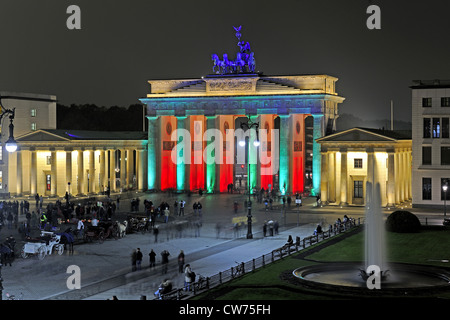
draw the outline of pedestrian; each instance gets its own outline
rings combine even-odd
[[[168,207],[167,206],[164,210],[164,215],[165,223],[168,223],[170,212]]]
[[[137,255],[136,249],[133,249],[131,256],[132,268],[132,272],[136,271]]]
[[[191,291],[191,284],[195,278],[195,273],[193,273],[191,268],[190,265],[191,264],[187,264],[184,271],[185,277],[185,281],[184,286],[186,291]]]
[[[184,210],[185,202],[186,201],[182,200],[180,202],[180,211],[179,215],[181,216],[182,214],[184,217]]]
[[[165,250],[161,252],[162,260],[162,274],[166,274],[168,269],[168,265],[169,261],[168,256],[169,258],[170,254],[167,250]]]
[[[137,248],[136,257],[136,266],[137,270],[141,270],[142,256],[143,258],[142,251],[141,253],[140,248]]]
[[[155,264],[156,254],[152,248],[149,254],[149,256],[150,268],[156,267],[155,266]]]
[[[184,269],[185,257],[183,250],[181,250],[179,256],[178,254],[178,259],[179,273],[183,273]]]
[[[198,212],[198,207],[197,202],[194,202],[193,207],[194,214],[195,216]]]

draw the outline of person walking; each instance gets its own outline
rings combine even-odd
[[[183,273],[184,271],[185,255],[183,251],[184,250],[181,250],[178,256],[178,263],[179,269],[179,273]]]
[[[140,248],[137,248],[136,257],[136,268],[137,270],[141,270],[142,258],[143,258],[142,251],[141,253]]]
[[[191,291],[191,283],[194,282],[195,277],[195,273],[193,273],[191,268],[190,264],[187,264],[184,271],[185,277],[185,281],[184,285],[185,291]]]
[[[161,252],[162,260],[162,274],[166,274],[168,270],[168,265],[169,261],[168,256],[169,258],[170,254],[167,250],[165,250]]]
[[[152,248],[149,254],[149,256],[150,268],[156,267],[155,266],[156,254]]]

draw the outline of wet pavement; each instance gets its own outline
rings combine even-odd
[[[364,208],[328,206],[321,208],[315,206],[315,198],[305,198],[302,207],[291,207],[284,210],[280,203],[274,203],[273,210],[266,210],[264,205],[253,201],[252,212],[252,231],[253,239],[247,239],[247,225],[237,231],[233,226],[234,221],[247,220],[246,196],[237,194],[194,194],[189,197],[185,194],[149,193],[141,194],[132,193],[121,195],[120,208],[113,219],[122,221],[130,209],[131,198],[139,197],[142,212],[144,199],[152,200],[157,206],[163,200],[172,206],[174,201],[184,199],[186,203],[185,216],[171,216],[167,224],[160,219],[157,223],[160,230],[157,243],[152,233],[131,233],[118,240],[108,239],[103,242],[81,243],[75,245],[73,254],[65,252],[61,256],[54,253],[39,261],[36,257],[16,258],[11,266],[2,266],[3,286],[3,300],[7,293],[18,295],[22,293],[25,300],[49,299],[54,300],[106,300],[116,296],[121,300],[139,300],[143,295],[153,300],[153,294],[163,279],[171,278],[175,288],[183,286],[184,274],[178,274],[177,257],[182,249],[185,254],[185,263],[189,263],[196,274],[208,277],[235,266],[237,262],[249,261],[284,245],[289,235],[302,238],[311,235],[318,223],[327,226],[345,214],[356,219],[364,217]],[[178,223],[189,220],[195,221],[199,218],[193,214],[192,204],[199,201],[203,204],[201,227],[186,227],[181,231],[175,227]],[[442,214],[435,210],[414,210],[408,208],[422,219],[427,218],[427,223],[439,224],[442,220]],[[81,274],[81,289],[68,289],[68,280],[73,274],[67,270],[72,265],[78,266]],[[262,226],[266,220],[278,221],[280,226],[278,235],[263,237]],[[142,270],[132,272],[131,259],[131,252],[138,247],[143,253]],[[1,241],[11,234],[17,239],[16,251],[20,252],[23,243],[17,230],[4,227],[0,232]],[[164,250],[170,251],[168,274],[162,274],[160,253]],[[148,254],[152,248],[157,253],[156,268],[150,270]],[[234,201],[239,203],[238,212],[234,213]],[[46,199],[44,204],[55,201],[55,199]],[[67,226],[61,225],[61,231]],[[221,226],[219,234],[217,225]],[[118,195],[112,195],[113,200]]]

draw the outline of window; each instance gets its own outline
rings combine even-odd
[[[36,117],[36,109],[31,109],[30,111],[31,115],[30,113],[31,117]]]
[[[359,158],[355,158],[354,161],[354,168],[363,168],[363,160]]]
[[[423,138],[431,138],[431,119],[429,118],[424,118],[423,121]]]
[[[426,146],[422,147],[422,165],[431,165],[432,163],[431,146]]]
[[[441,100],[441,107],[450,107],[450,97],[442,97]]]
[[[422,200],[432,200],[431,194],[432,186],[431,184],[432,180],[431,178],[422,178]]]
[[[354,198],[363,198],[363,181],[354,181]]]
[[[32,131],[36,131],[37,130],[36,127],[36,123],[31,123],[31,129]]]
[[[46,174],[46,190],[49,191],[51,190],[51,176],[50,174]]]
[[[450,146],[444,146],[442,147],[441,148],[441,165],[450,165]]]
[[[441,200],[445,200],[444,199],[447,201],[450,200],[450,191],[448,188],[446,192],[445,193],[442,187],[445,185],[448,185],[446,186],[450,187],[450,178],[441,178]]]
[[[441,135],[441,119],[439,118],[433,118],[433,138],[439,138]]]
[[[422,98],[422,107],[432,107],[432,98]]]
[[[46,159],[46,163],[47,165],[51,165],[51,156],[47,156]]]
[[[442,118],[442,138],[448,138],[450,137],[449,118]]]

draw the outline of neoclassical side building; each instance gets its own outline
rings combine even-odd
[[[41,195],[53,197],[62,196],[67,192],[73,195],[82,195],[97,194],[103,192],[109,187],[112,192],[131,188],[142,191],[147,189],[147,145],[146,132],[111,132],[51,129],[42,129],[28,133],[16,138],[19,146],[17,152],[9,154],[9,172],[8,189],[11,195],[29,195],[33,196],[37,193]]]
[[[382,206],[392,207],[412,198],[412,176],[411,172],[412,164],[412,143],[410,131],[394,131],[379,129],[354,128],[326,136],[316,140],[321,146],[322,165],[321,176],[321,201],[326,204],[341,205],[365,205],[366,182],[380,183]]]

